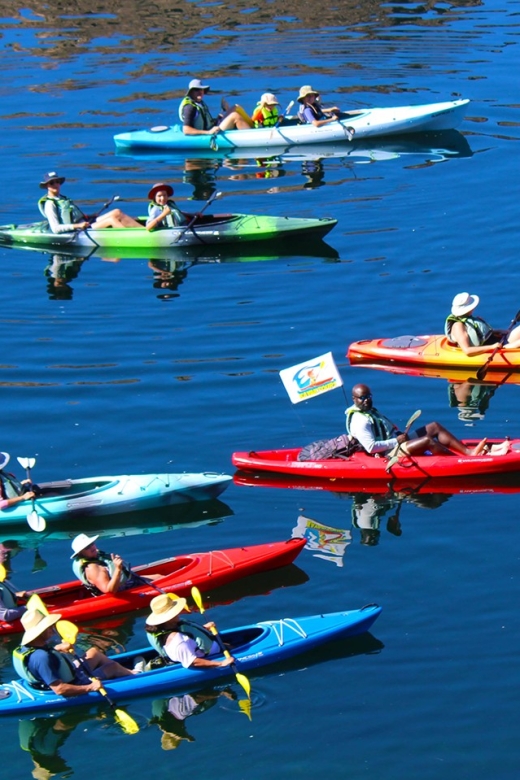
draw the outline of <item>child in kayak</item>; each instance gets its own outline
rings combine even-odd
[[[174,192],[173,188],[169,185],[164,183],[156,183],[148,193],[148,197],[150,201],[148,208],[148,218],[146,224],[146,230],[151,231],[156,229],[173,228],[187,224],[187,217],[179,210],[174,201],[170,199]]]

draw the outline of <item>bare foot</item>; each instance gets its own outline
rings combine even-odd
[[[491,446],[489,454],[492,455],[504,455],[508,453],[510,449],[510,441],[505,441],[499,444],[495,444]]]
[[[471,450],[469,454],[474,456],[482,454],[486,448],[487,440],[485,437],[483,440],[478,443],[476,447],[472,450]]]

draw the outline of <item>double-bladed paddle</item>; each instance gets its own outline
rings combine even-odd
[[[235,661],[230,666],[234,673],[237,681],[244,690],[248,698],[247,702],[243,700],[239,702],[240,709],[251,719],[251,709],[250,700],[251,686],[247,677],[238,671]],[[219,633],[215,625],[213,625],[210,630],[224,655],[227,659],[232,656],[225,646]],[[201,594],[198,588],[195,585],[191,590],[191,594],[202,615],[205,611]]]
[[[520,319],[520,309],[511,322],[509,328],[501,337],[497,345],[487,358],[483,366],[480,367],[476,373],[477,379],[482,380],[485,378],[488,368],[493,359],[497,353],[504,345],[507,341],[513,329]]]
[[[46,521],[37,513],[35,506],[35,499],[33,495],[32,502],[32,507],[31,511],[27,516],[27,523],[32,530],[36,532],[43,532],[46,527]],[[35,458],[26,458],[18,457],[17,459],[19,463],[26,471],[27,479],[32,483],[30,472],[31,468],[33,468],[35,464]]]
[[[399,453],[401,449],[401,445],[399,442],[398,446],[397,451],[389,460],[386,467],[386,471],[389,472],[394,465],[398,462],[399,458]],[[409,429],[418,417],[422,414],[422,410],[416,410],[411,416],[408,421],[405,428],[404,434],[408,434]]]
[[[276,122],[273,126],[269,137],[269,141],[271,141],[275,130],[287,116],[294,104],[294,99],[288,105],[283,113],[284,114],[279,115]]]
[[[221,196],[223,192],[215,191],[210,197],[199,211],[198,213],[194,215],[187,225],[182,226],[174,240],[173,239],[172,244],[176,244],[187,231],[190,230],[206,209],[213,201]],[[195,237],[197,235],[194,233]]]

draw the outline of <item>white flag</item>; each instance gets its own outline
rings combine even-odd
[[[331,352],[323,355],[292,367],[280,371],[280,376],[286,390],[293,404],[309,399],[344,385],[335,363]]]

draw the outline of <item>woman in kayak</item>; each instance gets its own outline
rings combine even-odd
[[[484,319],[471,315],[479,302],[479,296],[470,294],[466,292],[461,292],[454,297],[450,314],[447,318],[445,324],[445,334],[451,344],[457,346],[468,356],[474,356],[489,352],[499,346],[499,340],[504,333],[494,330]],[[507,340],[503,345],[505,349],[512,349],[520,347],[520,325],[511,331]]]
[[[174,201],[170,199],[174,192],[173,188],[169,185],[164,183],[156,183],[148,193],[148,197],[150,201],[148,208],[148,218],[146,224],[147,231],[166,228],[175,228],[178,226],[187,224],[187,217],[179,210]]]
[[[48,222],[50,230],[56,234],[79,231],[89,228],[96,229],[111,228],[142,228],[142,225],[119,209],[114,209],[106,214],[99,216],[92,221],[85,215],[73,201],[60,193],[61,185],[66,181],[65,177],[60,177],[57,172],[53,171],[44,175],[43,181],[39,183],[40,188],[47,190],[47,195],[42,197],[38,202],[39,209]]]
[[[222,660],[212,660],[208,656],[221,653],[219,645],[214,641],[214,637],[210,630],[214,625],[211,621],[203,626],[191,621],[178,617],[186,608],[187,603],[185,598],[176,598],[171,594],[161,594],[150,601],[152,611],[147,619],[145,627],[150,644],[156,649],[160,656],[168,660],[181,663],[184,668],[225,667],[233,663],[235,659],[231,656]]]
[[[431,422],[409,433],[401,433],[396,426],[373,406],[371,389],[363,384],[356,384],[352,390],[353,405],[346,410],[346,421],[347,433],[358,441],[368,454],[391,458],[401,453],[405,455],[416,456],[427,453],[449,455],[455,452],[465,456],[474,456],[486,453],[497,455],[507,454],[509,448],[509,441],[493,446],[488,450],[487,440],[483,439],[472,449],[468,448],[450,432],[437,422]]]
[[[248,129],[252,126],[250,121],[248,122],[240,112],[225,105],[225,114],[214,119],[204,101],[205,94],[210,90],[209,85],[205,85],[198,79],[192,79],[188,86],[188,90],[179,107],[179,117],[182,124],[183,133],[187,135],[212,135],[222,131],[233,129]]]

